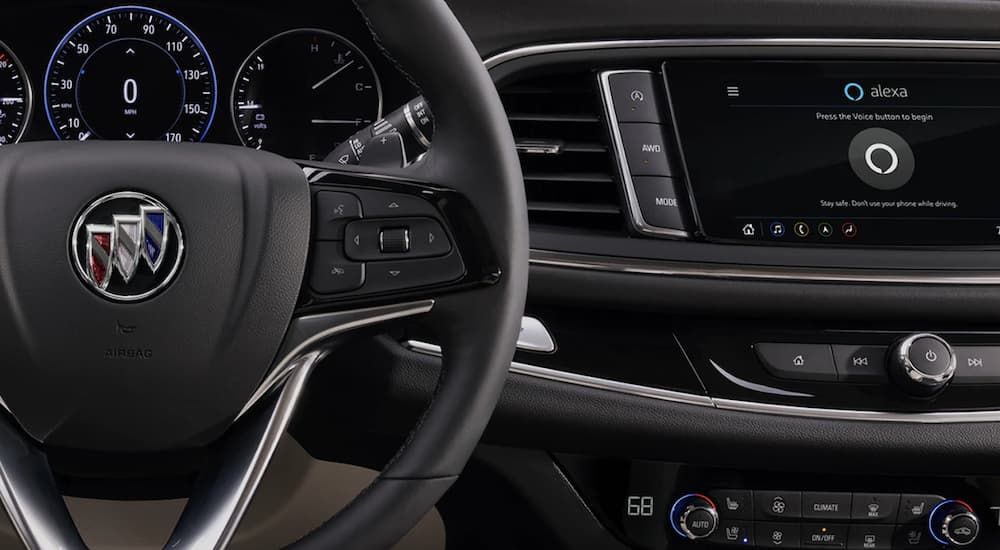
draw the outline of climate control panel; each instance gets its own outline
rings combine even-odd
[[[724,489],[683,495],[673,501],[667,520],[676,537],[688,542],[703,542],[710,546],[762,548],[874,550],[907,549],[917,550],[972,546],[979,537],[981,521],[972,506],[962,501],[931,494],[917,494]]]

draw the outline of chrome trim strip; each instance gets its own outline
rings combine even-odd
[[[974,411],[960,412],[914,413],[817,408],[759,403],[718,398],[713,398],[714,406],[721,410],[756,413],[814,419],[928,424],[975,423],[1000,422],[1000,411]]]
[[[650,225],[645,219],[641,210],[633,179],[627,158],[613,96],[610,87],[610,77],[617,74],[626,74],[639,73],[654,74],[650,70],[615,70],[602,72],[597,76],[603,104],[619,173],[624,190],[630,221],[635,230],[641,233],[663,237],[680,238],[690,238],[690,233],[684,230],[666,228]]]
[[[727,411],[753,413],[812,419],[923,424],[984,423],[1000,422],[1000,410],[992,411],[945,412],[933,413],[912,413],[819,408],[761,403],[711,397],[620,382],[516,362],[512,362],[510,372],[516,374],[627,395],[683,404],[715,408]],[[441,354],[441,346],[412,340],[404,342],[404,346],[416,352],[437,356]]]
[[[594,50],[678,47],[751,47],[755,46],[768,47],[868,47],[909,49],[922,48],[972,50],[991,49],[1000,49],[1000,41],[974,40],[896,39],[834,38],[682,38],[672,39],[603,40],[542,44],[520,47],[500,52],[487,58],[484,63],[488,70],[517,59],[538,55]]]
[[[221,459],[215,470],[201,478],[165,548],[173,550],[222,550],[227,546],[239,525],[292,418],[309,376],[327,354],[326,342],[334,336],[360,328],[429,312],[433,308],[434,300],[424,301],[302,317],[293,320],[278,357],[282,357],[251,398],[238,417],[246,417],[245,426],[237,426],[226,440]],[[272,392],[278,392],[267,407],[253,407],[261,401],[270,398]]]
[[[512,361],[509,372],[557,382],[562,382],[574,385],[659,400],[710,407],[714,406],[710,398],[689,393],[638,385],[557,370]],[[442,353],[442,348],[437,345],[414,340],[404,341],[404,346],[416,352],[439,357]]]
[[[734,375],[725,370],[713,360],[708,361],[716,370],[721,375],[729,381],[734,384],[749,390],[761,393],[790,397],[796,397],[811,398],[815,395],[790,391],[759,384],[745,380]]]
[[[541,250],[531,250],[531,265],[620,273],[731,280],[848,283],[906,284],[921,285],[1000,285],[1000,272],[982,271],[882,270],[792,267],[724,264],[712,264],[662,260],[637,259]]]

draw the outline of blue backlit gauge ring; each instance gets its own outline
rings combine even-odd
[[[850,82],[845,85],[844,90],[844,94],[850,101],[857,102],[863,98],[865,94],[863,87],[859,84],[855,82]]]
[[[91,15],[72,28],[62,40],[50,59],[44,84],[45,107],[49,122],[56,135],[64,140],[112,139],[116,140],[203,141],[216,113],[217,84],[214,66],[203,44],[189,28],[172,16],[154,9],[136,6],[125,6],[108,9]]]
[[[973,508],[965,502],[960,500],[946,500],[934,507],[928,517],[928,529],[934,540],[942,545],[949,546],[953,546],[950,542],[943,540],[940,531],[935,527],[944,523],[945,516],[954,514],[956,510],[971,514],[975,514]]]
[[[717,508],[712,500],[704,495],[696,493],[692,493],[683,496],[675,501],[670,510],[668,519],[673,530],[682,538],[689,539],[688,535],[681,529],[680,520],[685,510],[690,504],[700,502],[707,505],[713,509]]]

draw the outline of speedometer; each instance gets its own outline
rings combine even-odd
[[[46,111],[53,130],[63,140],[112,139],[126,140],[201,141],[210,126],[215,113],[217,84],[213,65],[206,50],[193,32],[176,19],[162,12],[148,8],[130,6],[110,9],[95,14],[82,21],[67,34],[51,58],[45,80]]]

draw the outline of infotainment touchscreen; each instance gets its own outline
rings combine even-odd
[[[664,63],[671,113],[701,229],[709,239],[765,243],[914,246],[963,245],[1000,246],[1000,63],[925,62],[678,60]]]

